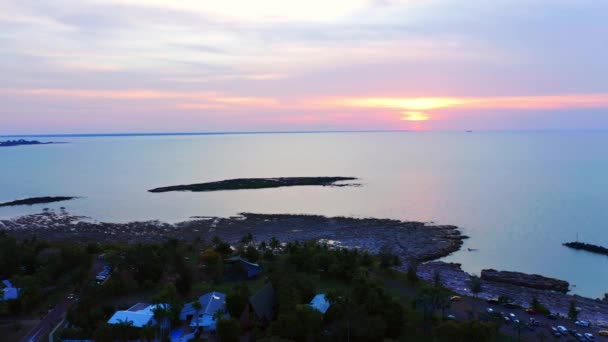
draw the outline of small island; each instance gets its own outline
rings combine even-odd
[[[197,192],[214,191],[233,190],[256,189],[276,188],[280,187],[301,186],[355,186],[358,184],[335,184],[341,181],[350,181],[358,179],[353,177],[281,177],[279,178],[246,178],[225,180],[213,182],[185,185],[172,186],[156,188],[148,191],[155,193],[178,191],[188,191]]]
[[[40,145],[57,144],[54,142],[42,142],[35,140],[28,140],[21,139],[17,140],[14,140],[0,141],[0,147],[11,147],[25,145]]]
[[[563,243],[564,246],[575,249],[580,250],[582,250],[594,253],[608,256],[608,248],[596,245],[580,242],[566,242],[568,243]]]
[[[54,197],[50,196],[44,197],[35,197],[18,200],[13,201],[9,202],[0,203],[0,207],[14,206],[23,205],[29,205],[49,203],[64,201],[75,199],[77,197],[59,196]]]

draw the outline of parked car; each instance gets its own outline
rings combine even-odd
[[[450,314],[451,315],[447,315],[446,318],[449,320],[456,320],[456,317],[455,316]]]
[[[591,325],[590,322],[582,320],[579,320],[575,322],[576,325],[584,327],[589,327]]]
[[[594,334],[589,333],[585,333],[584,336],[587,340],[588,341],[594,341],[595,339],[593,335]]]
[[[531,315],[536,315],[537,313],[534,309],[530,308],[529,308],[525,310],[525,312]]]
[[[551,332],[554,336],[559,337],[561,336],[561,334],[557,328],[555,327],[551,327]]]
[[[563,326],[559,325],[561,326],[557,326],[557,330],[561,333],[565,335],[566,334],[568,333],[568,329],[567,329]]]
[[[455,296],[451,296],[450,299],[450,300],[454,302],[462,300],[461,299],[461,297],[456,295]]]
[[[552,320],[557,320],[557,315],[550,313],[552,314],[547,315],[548,318]]]
[[[516,315],[512,313],[507,314],[509,315],[509,317],[513,319],[514,318],[516,318]]]
[[[608,337],[608,330],[601,330],[603,331],[599,331],[598,334],[598,335],[606,337]]]

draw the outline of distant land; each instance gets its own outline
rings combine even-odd
[[[215,191],[230,190],[259,189],[298,186],[354,186],[357,184],[335,184],[335,182],[356,180],[358,178],[352,177],[281,177],[279,178],[252,178],[232,179],[213,182],[185,185],[180,185],[156,188],[149,190],[149,192],[158,193],[176,191],[189,191],[196,192]]]
[[[56,144],[56,142],[42,142],[35,140],[28,140],[21,139],[17,140],[14,140],[0,141],[0,147],[9,147],[25,145],[39,145]]]
[[[601,246],[580,242],[566,242],[568,243],[563,243],[564,246],[574,249],[587,251],[593,253],[604,255],[608,256],[608,248]]]
[[[13,201],[9,202],[0,203],[0,207],[14,206],[23,205],[29,205],[49,203],[64,201],[71,200],[78,197],[60,196],[53,197],[51,196],[47,196],[45,197],[35,197],[18,200]]]

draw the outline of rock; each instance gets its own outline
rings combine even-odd
[[[567,293],[569,289],[569,282],[534,274],[527,274],[519,272],[501,271],[491,269],[481,270],[481,278],[487,280],[532,288],[544,290],[550,290],[565,293]]]

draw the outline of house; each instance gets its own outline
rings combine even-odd
[[[166,309],[170,306],[167,304],[158,304],[152,305],[143,303],[139,303],[126,310],[116,311],[112,317],[108,320],[108,324],[121,324],[131,322],[132,326],[139,328],[149,325],[154,325],[158,324],[154,317],[154,311],[160,308]]]
[[[216,319],[215,317],[217,312],[224,313],[226,312],[226,300],[225,302],[226,295],[219,292],[211,292],[200,297],[199,300],[201,307],[198,311],[195,309],[194,302],[185,304],[180,314],[180,320],[185,321],[190,320],[190,327],[195,328],[202,328],[203,332],[215,331],[216,327]]]
[[[329,308],[330,307],[330,303],[329,302],[326,298],[324,294],[317,294],[311,301],[309,305],[313,308],[322,313],[323,314],[325,314]]]
[[[2,294],[2,299],[5,300],[13,300],[18,299],[19,295],[19,289],[14,287],[13,287],[12,283],[8,280],[4,280],[2,281],[3,287],[0,291]]]
[[[267,283],[265,286],[248,299],[249,301],[247,306],[242,313],[240,317],[240,321],[242,329],[248,329],[254,326],[254,319],[261,323],[261,325],[266,325],[274,319],[277,302],[275,289],[271,283]]]
[[[227,271],[228,274],[241,274],[247,278],[252,278],[257,276],[262,273],[263,270],[261,266],[258,264],[250,262],[243,258],[239,256],[235,256],[224,260],[225,262],[230,265],[229,269]]]

